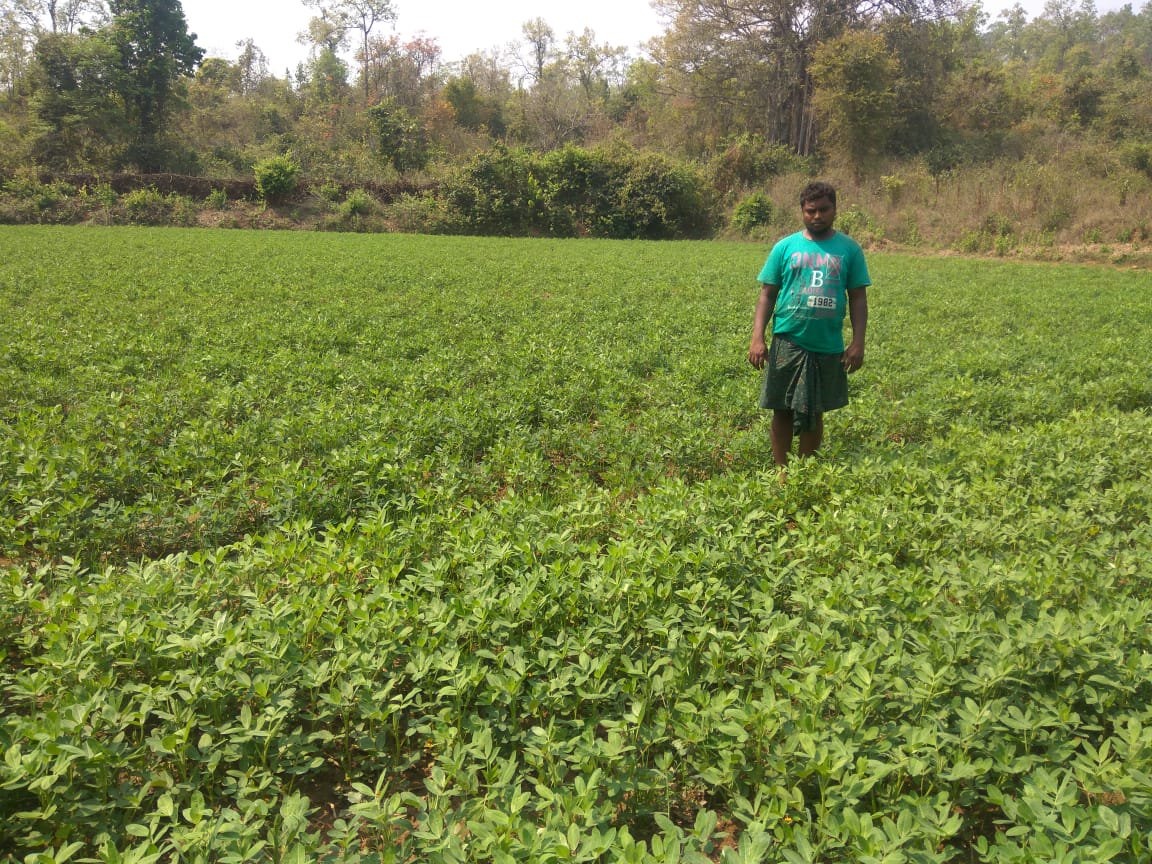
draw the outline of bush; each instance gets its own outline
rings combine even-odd
[[[543,196],[532,155],[525,151],[498,147],[490,151],[478,154],[446,183],[445,200],[460,230],[467,233],[507,235],[542,234],[547,220],[543,218]]]
[[[863,243],[872,240],[883,239],[884,232],[882,226],[874,220],[872,216],[862,209],[855,205],[838,215],[836,227],[844,233]]]
[[[902,196],[906,185],[906,181],[902,176],[895,175],[885,175],[880,178],[881,187],[888,202],[892,206],[897,206],[900,202]]]
[[[22,140],[20,133],[16,128],[4,120],[0,118],[0,177],[7,176],[15,173],[23,163]]]
[[[91,187],[86,187],[81,190],[81,196],[87,200],[96,202],[103,210],[111,210],[118,202],[119,196],[109,183],[105,182],[101,182]]]
[[[386,217],[392,230],[409,233],[440,234],[449,229],[450,222],[445,202],[429,194],[418,195],[404,194],[386,208]]]
[[[617,194],[621,181],[618,161],[611,160],[603,151],[592,151],[569,145],[541,156],[539,166],[544,194],[547,205],[549,233],[559,236],[583,236],[600,234],[609,223],[617,205]]]
[[[392,99],[387,99],[367,111],[368,118],[377,136],[383,157],[400,173],[424,169],[429,159],[428,145],[422,124],[410,111]]]
[[[132,224],[153,225],[168,224],[171,214],[173,202],[154,187],[148,187],[130,191],[122,196],[119,207],[123,220]]]
[[[288,199],[297,189],[300,167],[289,155],[280,155],[263,160],[254,166],[254,170],[257,192],[263,200],[269,203],[279,203]]]
[[[810,173],[811,164],[809,159],[797,155],[785,145],[770,143],[762,138],[745,133],[730,141],[725,149],[711,160],[708,167],[709,180],[719,193],[724,194],[744,188],[754,187],[773,177],[790,172]]]
[[[75,193],[75,189],[67,184],[57,182],[43,183],[34,175],[27,173],[20,173],[4,184],[3,190],[5,194],[29,204],[37,210],[43,211],[50,210]]]
[[[710,211],[705,203],[702,180],[688,166],[675,163],[666,157],[655,153],[638,155],[629,167],[620,195],[618,213],[611,236],[638,239],[676,239],[707,236],[711,229]]]
[[[453,229],[465,233],[515,235],[592,236],[625,239],[665,239],[706,236],[712,228],[711,211],[705,196],[706,185],[694,170],[660,155],[621,149],[586,150],[572,146],[544,155],[500,148],[478,155],[445,184],[443,195]]]
[[[334,205],[341,201],[345,194],[341,185],[335,182],[329,181],[313,188],[313,193],[319,198],[329,204]]]
[[[62,224],[74,221],[82,215],[77,190],[74,186],[60,181],[43,184],[36,175],[30,172],[17,172],[11,179],[4,183],[2,193],[8,204],[5,221],[50,224]]]
[[[1126,165],[1152,178],[1152,143],[1133,141],[1123,146],[1121,153],[1121,158]]]
[[[760,192],[756,192],[739,201],[734,209],[731,221],[733,227],[746,235],[751,234],[753,229],[771,224],[775,214],[775,207],[766,194]]]
[[[361,189],[353,189],[348,194],[339,208],[339,214],[346,219],[371,215],[377,208],[376,202],[369,193]]]

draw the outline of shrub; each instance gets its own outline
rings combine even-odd
[[[109,183],[103,182],[91,187],[86,187],[81,190],[81,194],[88,199],[94,201],[104,209],[109,210],[113,208],[119,200],[119,196]]]
[[[376,202],[369,193],[361,189],[353,189],[348,194],[339,208],[339,213],[343,218],[348,219],[370,215],[376,210],[377,206]]]
[[[223,210],[227,207],[228,201],[227,193],[222,189],[214,189],[205,197],[205,204],[209,209],[216,210]]]
[[[261,198],[269,203],[278,203],[287,200],[297,189],[300,167],[288,154],[268,158],[257,163],[254,167],[256,187]]]
[[[705,236],[711,229],[711,209],[706,199],[704,182],[694,170],[660,155],[621,149],[586,150],[570,146],[543,156],[501,147],[478,155],[445,184],[444,199],[456,229],[466,233],[518,235],[549,234],[560,236],[587,235],[612,238],[661,239]]]
[[[1042,229],[1046,231],[1058,232],[1068,227],[1073,222],[1073,216],[1069,209],[1061,205],[1054,205],[1048,212],[1044,213],[1041,221]]]
[[[345,194],[341,184],[330,181],[313,188],[313,193],[319,198],[329,204],[334,205],[341,201]]]
[[[711,160],[708,167],[709,180],[718,191],[725,194],[732,191],[756,186],[775,176],[792,171],[804,172],[810,166],[807,158],[798,156],[787,146],[770,143],[762,138],[745,133],[733,139],[724,150]]]
[[[628,171],[620,195],[618,215],[613,221],[615,230],[611,237],[642,239],[673,239],[705,236],[711,229],[710,208],[706,205],[703,191],[704,185],[700,177],[686,165],[676,163],[661,155],[652,153],[636,156]]]
[[[1147,142],[1133,141],[1124,145],[1121,151],[1121,157],[1124,163],[1134,169],[1152,177],[1152,143]]]
[[[187,196],[178,195],[173,193],[168,196],[170,208],[169,225],[194,226],[199,223],[200,207],[199,202]]]
[[[392,99],[388,99],[367,111],[368,118],[375,132],[384,158],[400,173],[423,169],[428,164],[429,156],[427,140],[421,123],[409,110]]]
[[[975,254],[985,251],[988,247],[988,237],[984,233],[977,231],[969,231],[962,236],[957,243],[957,250],[966,254]]]
[[[739,201],[734,209],[731,221],[731,225],[746,235],[750,234],[755,228],[770,225],[775,215],[775,208],[768,196],[761,192],[756,192]]]
[[[392,229],[399,232],[432,234],[443,233],[449,228],[450,222],[446,206],[442,200],[428,194],[420,195],[404,194],[388,206],[386,212],[386,217]]]
[[[982,220],[981,227],[981,232],[991,237],[1006,237],[1014,234],[1014,224],[1010,218],[1002,214],[989,214]]]
[[[17,171],[22,163],[22,141],[19,131],[13,126],[4,120],[0,118],[0,176],[9,175]]]
[[[533,158],[527,151],[497,147],[490,151],[478,154],[446,183],[445,200],[461,230],[467,233],[514,235],[542,233],[543,194],[534,169]]]
[[[570,145],[543,155],[540,161],[543,190],[547,205],[549,233],[559,236],[597,235],[608,224],[616,207],[617,195],[621,181],[619,165],[602,151],[594,151]]]
[[[12,206],[12,222],[65,223],[73,220],[77,210],[77,189],[69,184],[60,181],[44,183],[32,172],[19,172],[3,185],[4,197],[10,199]]]
[[[130,191],[121,197],[120,209],[126,221],[135,224],[146,224],[150,225],[165,224],[168,220],[171,208],[169,200],[153,186]]]
[[[846,211],[839,214],[836,227],[845,233],[862,242],[869,240],[883,239],[883,229],[866,211],[854,205]]]
[[[880,178],[882,190],[890,205],[894,206],[898,205],[903,193],[906,182],[900,175],[885,175]]]

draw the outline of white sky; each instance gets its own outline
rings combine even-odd
[[[547,22],[561,41],[569,32],[581,33],[586,27],[594,31],[598,42],[627,48],[636,56],[644,42],[663,33],[663,22],[648,0],[475,0],[394,0],[397,21],[380,25],[373,35],[396,34],[403,39],[422,34],[436,38],[448,63],[474,52],[500,49],[521,39],[521,25],[538,17]],[[307,58],[307,48],[296,40],[316,11],[297,0],[181,0],[190,32],[197,33],[197,44],[210,55],[234,59],[239,55],[234,43],[251,37],[267,57],[272,75],[281,76]],[[1000,10],[1013,6],[1016,0],[983,0],[984,9],[994,20]],[[1043,11],[1046,0],[1020,0],[1031,18]],[[1126,0],[1095,0],[1099,12],[1120,8]],[[1149,0],[1131,0],[1132,7],[1138,10]]]
[[[570,32],[582,33],[586,26],[596,32],[597,42],[626,47],[633,54],[640,54],[640,45],[663,31],[660,18],[646,0],[483,0],[394,0],[395,22],[377,25],[372,36],[396,34],[402,38],[423,34],[437,39],[445,62],[451,62],[478,51],[504,48],[508,43],[521,40],[521,25],[538,17],[548,23],[561,41]],[[317,11],[296,0],[181,0],[190,33],[197,34],[197,44],[210,55],[234,59],[239,55],[234,43],[251,37],[269,59],[270,73],[280,76],[307,58],[307,48],[296,40]]]

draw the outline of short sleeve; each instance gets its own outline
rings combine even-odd
[[[854,246],[849,273],[849,277],[845,285],[847,291],[871,286],[871,281],[865,257],[859,245],[854,242]]]
[[[781,287],[783,283],[783,262],[786,256],[785,241],[781,240],[774,245],[758,277],[758,281],[763,284]]]

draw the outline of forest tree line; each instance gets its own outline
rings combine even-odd
[[[0,0],[0,178],[167,172],[223,181],[251,178],[262,166],[291,172],[288,182],[338,197],[354,186],[446,189],[418,215],[426,228],[436,207],[497,207],[456,217],[456,227],[510,232],[589,231],[590,219],[626,234],[613,214],[594,214],[597,182],[658,208],[718,208],[737,221],[758,222],[756,191],[781,174],[831,171],[897,199],[902,175],[941,180],[1014,162],[1036,167],[1079,160],[1085,173],[1107,176],[1123,196],[1140,192],[1152,176],[1152,3],[1099,14],[1092,1],[1053,0],[1032,20],[1019,5],[994,18],[966,0],[748,0],[656,0],[667,27],[640,52],[601,42],[591,30],[558,34],[543,19],[528,20],[507,47],[447,62],[433,34],[404,40],[390,32],[397,15],[390,0],[303,0],[315,13],[305,35],[309,58],[294,70],[274,70],[254,39],[238,43],[236,59],[206,56],[189,31],[179,0]],[[708,231],[697,216],[637,236],[696,235]],[[529,224],[501,225],[499,207]]]

